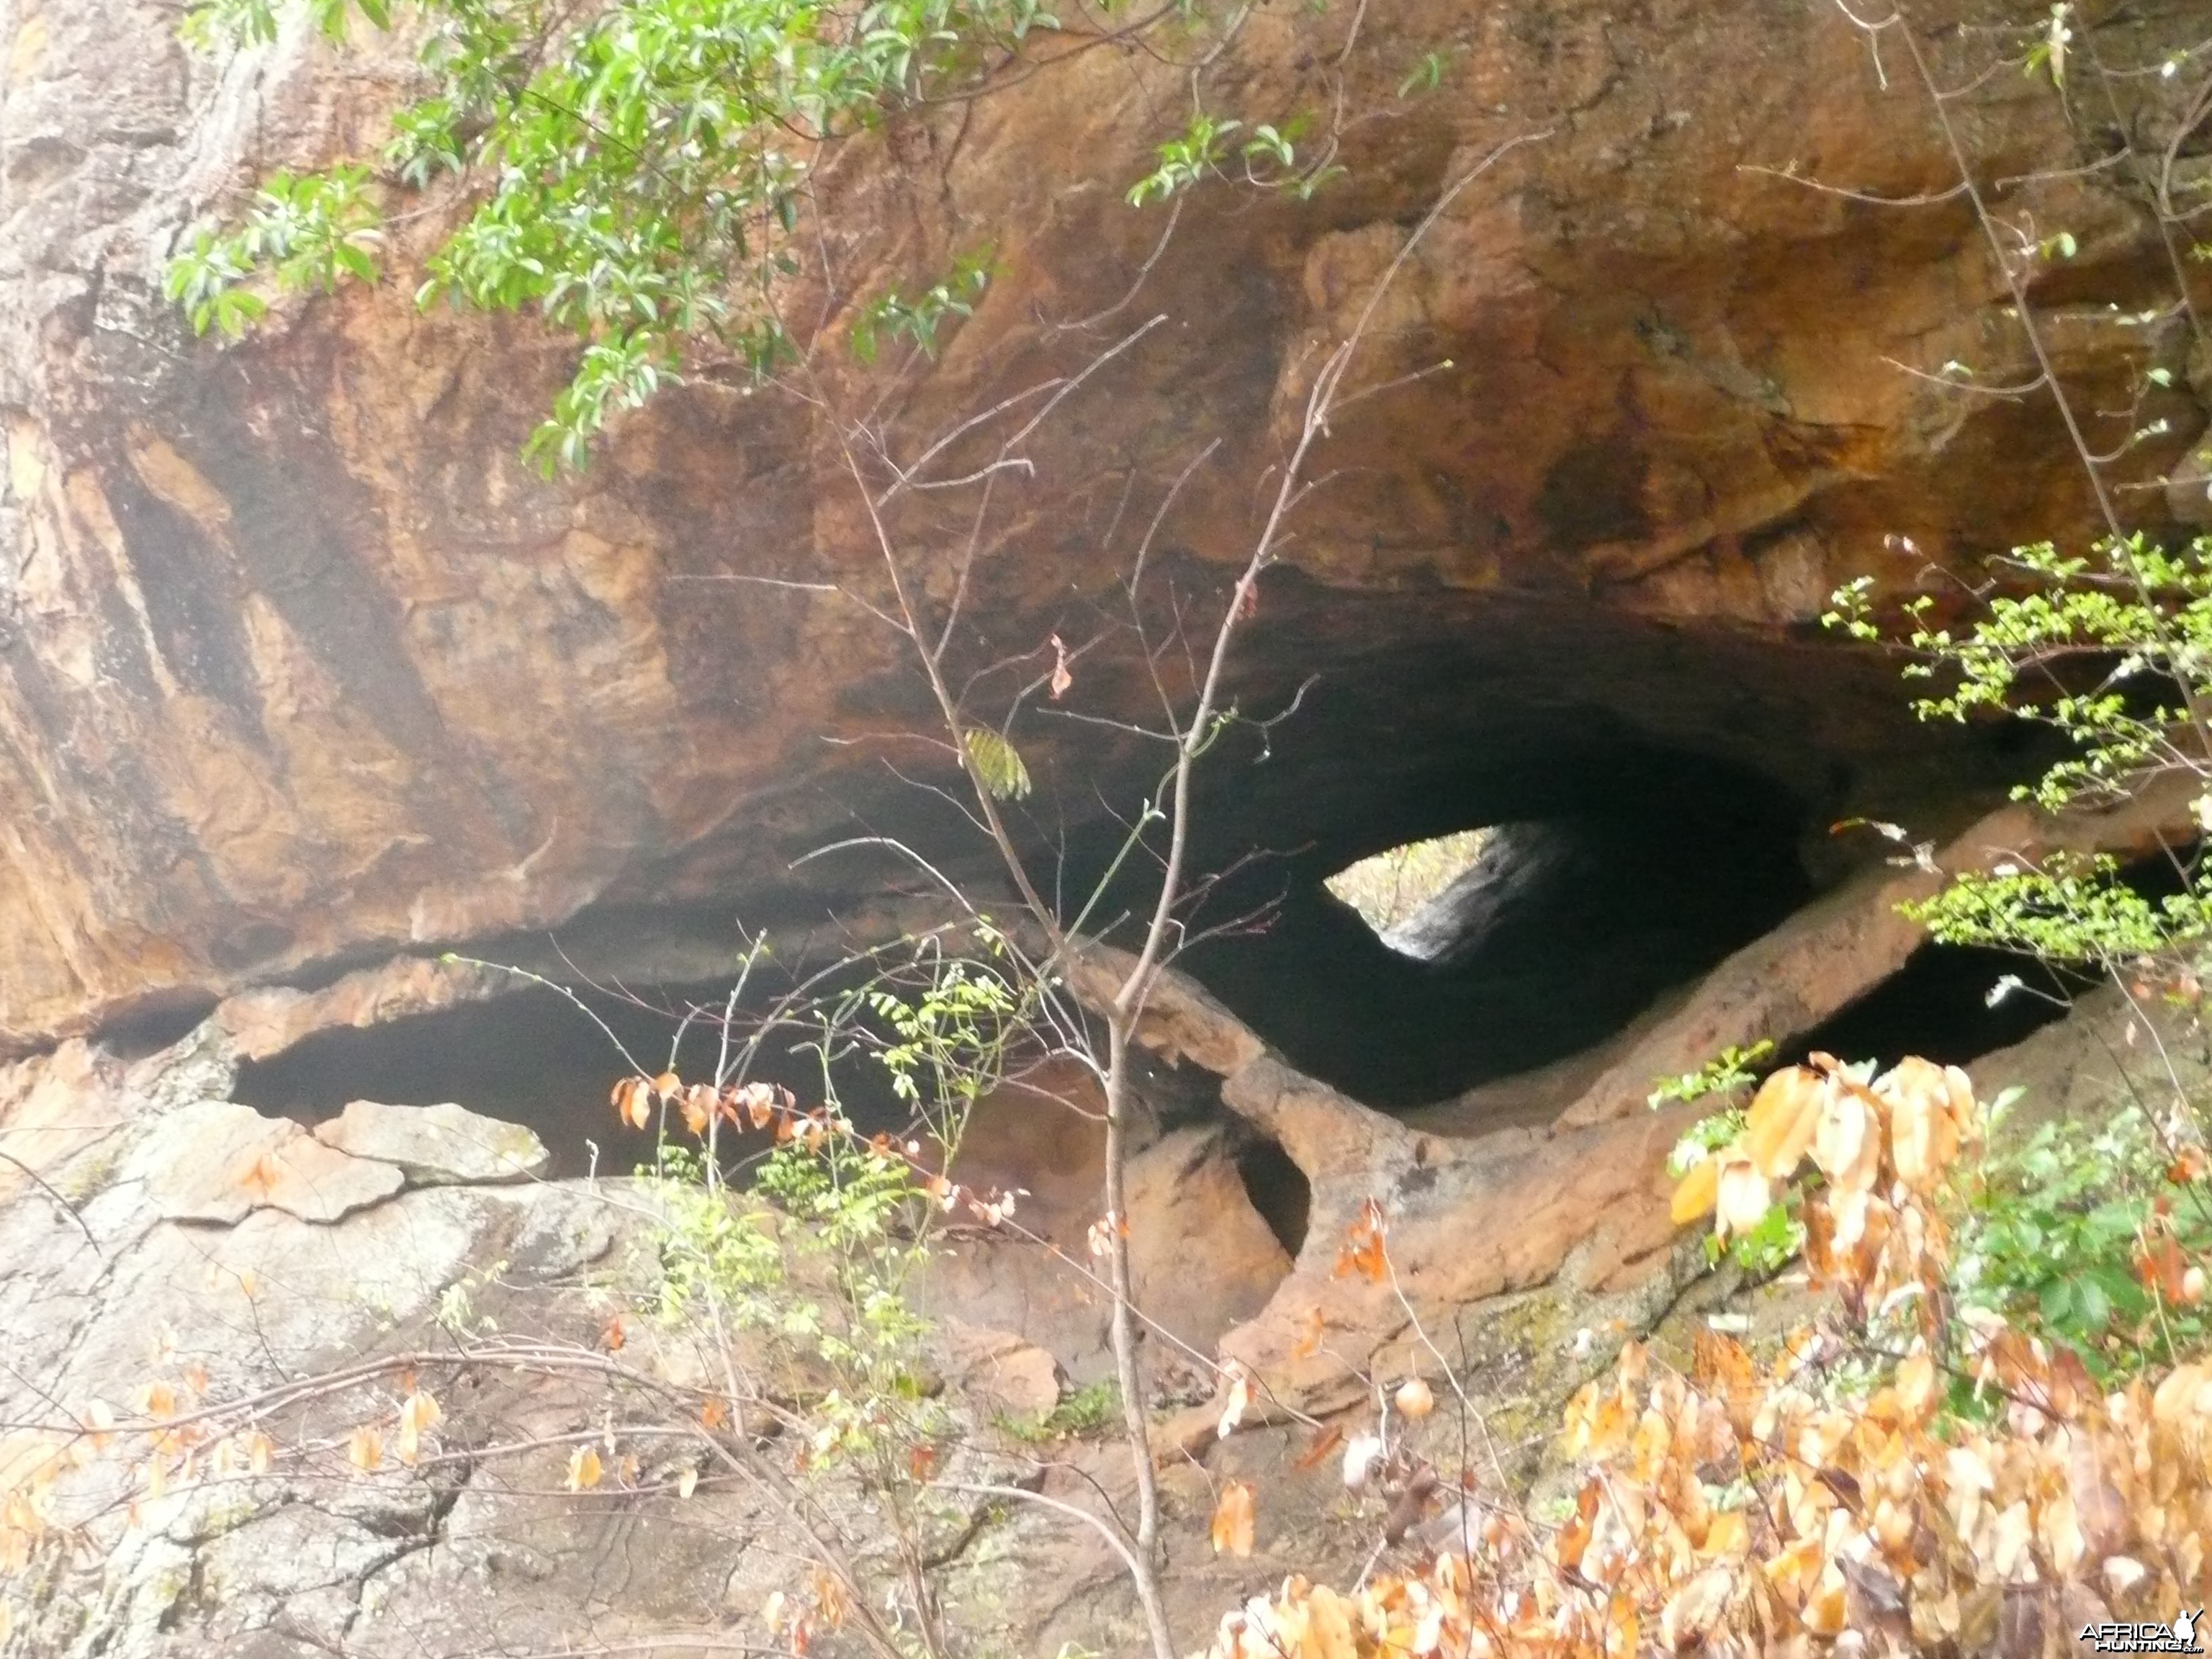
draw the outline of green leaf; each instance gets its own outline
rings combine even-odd
[[[1018,799],[1030,795],[1033,785],[1024,762],[1012,745],[995,731],[979,726],[967,728],[963,739],[973,771],[990,795],[1000,799]]]

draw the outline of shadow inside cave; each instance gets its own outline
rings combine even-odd
[[[1474,865],[1384,938],[1316,880],[1291,887],[1263,930],[1207,942],[1189,963],[1212,991],[1299,1068],[1382,1110],[1444,1108],[1488,1085],[1527,1079],[1531,1111],[1516,1113],[1510,1084],[1479,1119],[1546,1121],[1567,1102],[1553,1097],[1629,1026],[1657,1012],[1726,957],[1777,926],[1815,894],[1798,857],[1806,827],[1793,801],[1750,779],[1687,778],[1664,811],[1605,809],[1496,826]],[[2063,1015],[2087,981],[2004,951],[1928,944],[1885,981],[1806,1032],[1785,1038],[1777,1062],[1796,1062],[1814,1051],[1889,1064],[1908,1054],[1960,1065],[2016,1042]],[[1478,1127],[1463,1111],[1450,1133]]]
[[[1796,800],[1758,780],[1680,762],[1673,787],[1661,794],[1616,773],[1613,787],[1553,817],[1498,824],[1472,866],[1383,941],[1355,911],[1304,871],[1286,884],[1263,928],[1204,942],[1186,964],[1237,1013],[1303,1070],[1384,1110],[1424,1106],[1584,1050],[1613,1035],[1668,989],[1694,978],[1786,917],[1814,894],[1797,852],[1804,813]]]
[[[242,1064],[234,1094],[243,1103],[312,1125],[335,1116],[355,1098],[416,1106],[453,1101],[475,1112],[527,1126],[546,1143],[552,1176],[627,1175],[651,1155],[653,1136],[621,1123],[609,1102],[611,1087],[632,1069],[624,1051],[647,1073],[672,1068],[691,1079],[712,1075],[720,1038],[714,1024],[728,993],[726,982],[635,987],[628,994],[586,988],[577,993],[589,1013],[556,990],[540,987],[372,1026],[319,1030],[268,1060]],[[765,1053],[755,1074],[787,1085],[806,1099],[818,1096],[818,1061],[781,1047]],[[867,1095],[860,1109],[880,1104]]]

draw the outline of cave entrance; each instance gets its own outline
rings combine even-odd
[[[1249,1201],[1289,1256],[1295,1261],[1304,1244],[1310,1214],[1311,1188],[1306,1176],[1277,1142],[1257,1135],[1246,1139],[1236,1153],[1236,1170]]]
[[[1382,1109],[1412,1110],[1577,1054],[1613,1036],[1673,989],[1691,982],[1805,902],[1814,890],[1798,853],[1808,817],[1799,800],[1765,779],[1694,760],[1645,754],[1589,774],[1553,778],[1543,817],[1462,817],[1460,828],[1384,848],[1283,881],[1261,927],[1200,945],[1187,963],[1213,993],[1299,1068]]]
[[[1965,1066],[2018,1042],[2068,1014],[2073,1000],[2098,980],[1996,949],[1928,944],[1916,950],[1902,969],[1863,996],[1784,1047],[1776,1064],[1800,1063],[1811,1053],[1826,1053],[1846,1063],[1873,1060],[1881,1070],[1911,1054],[1939,1064]]]
[[[610,1088],[629,1071],[623,1048],[649,1073],[670,1066],[689,1079],[711,1075],[718,1055],[718,1019],[730,989],[726,981],[634,987],[624,992],[578,989],[590,1015],[557,990],[539,987],[372,1026],[318,1031],[271,1058],[241,1065],[234,1095],[241,1103],[311,1125],[335,1116],[355,1098],[414,1106],[447,1102],[532,1129],[548,1146],[554,1176],[580,1176],[596,1166],[600,1174],[624,1176],[651,1155],[652,1135],[622,1125],[609,1104]],[[787,1085],[804,1099],[820,1097],[819,1069],[810,1055],[787,1051],[767,1053],[757,1074]],[[854,1067],[855,1118],[877,1105],[863,1068]]]

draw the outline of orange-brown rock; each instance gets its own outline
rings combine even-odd
[[[1301,873],[1413,834],[1620,800],[1626,760],[1683,754],[1758,779],[1819,814],[1940,797],[1972,771],[1904,722],[1887,672],[1812,635],[1829,586],[1864,569],[1892,580],[2087,525],[2081,475],[2045,404],[1966,397],[1939,381],[1954,358],[1994,383],[2019,378],[2026,349],[1979,232],[1959,201],[1885,209],[1775,176],[1780,171],[1892,197],[1948,191],[1954,176],[1917,88],[1881,70],[1832,8],[1663,0],[1638,10],[1577,0],[1474,10],[1416,0],[1398,9],[1255,11],[1221,66],[1222,94],[1249,119],[1341,106],[1340,178],[1306,204],[1206,185],[1114,324],[1070,328],[1127,295],[1166,222],[1122,201],[1181,94],[1180,69],[1109,46],[842,151],[823,179],[831,313],[988,241],[1004,275],[885,422],[893,450],[1103,346],[1122,319],[1168,319],[1042,434],[983,556],[960,673],[1085,623],[1115,589],[1106,528],[1126,488],[1142,507],[1204,442],[1224,441],[1168,523],[1158,570],[1203,611],[1250,538],[1253,494],[1317,360],[1438,194],[1505,139],[1538,135],[1454,202],[1388,299],[1365,373],[1430,372],[1342,420],[1233,678],[1244,708],[1278,707],[1309,673],[1322,678],[1273,755],[1209,797],[1204,855],[1306,847]],[[387,57],[341,62],[304,34],[217,63],[185,56],[167,5],[52,0],[12,12],[0,137],[0,384],[8,448],[0,544],[0,1042],[18,1051],[138,1012],[391,951],[558,924],[591,905],[799,910],[790,860],[857,823],[949,838],[866,739],[926,716],[889,635],[836,595],[725,579],[869,582],[872,556],[819,420],[794,401],[701,383],[629,422],[585,477],[541,483],[515,458],[567,356],[526,321],[414,313],[393,288],[298,301],[248,343],[195,343],[157,292],[161,259],[184,227],[268,167],[367,149],[397,84]],[[2125,376],[2179,347],[2180,322],[2121,330],[2106,307],[2155,301],[2167,267],[2147,220],[2093,171],[2031,185],[2036,224],[2066,226],[2081,255],[2036,277],[2073,381],[2100,445],[2154,416],[2170,428],[2129,463],[2153,474],[2203,423],[2180,389],[2129,410]],[[1079,850],[1152,781],[1143,745],[1040,719],[1016,733]],[[2048,85],[1998,70],[1974,93],[1975,162],[1993,179],[2075,167],[2083,144]],[[1985,35],[1942,3],[1916,11],[1947,77],[1973,80]],[[879,890],[885,866],[856,856],[808,866],[811,911]],[[1137,676],[1086,659],[1074,704],[1115,718],[1146,708]],[[2113,61],[2148,60],[2158,27],[2122,15],[2099,27]],[[1398,94],[1407,65],[1435,49],[1450,65],[1434,93]],[[921,559],[941,571],[946,544],[915,522]],[[865,394],[857,369],[829,369],[838,396]]]

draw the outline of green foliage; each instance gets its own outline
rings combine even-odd
[[[187,14],[183,30],[188,43],[201,50],[212,50],[227,43],[269,44],[277,39],[282,0],[207,0]],[[301,8],[317,31],[331,40],[343,40],[352,6],[349,0],[305,0]],[[386,0],[357,0],[362,16],[379,30],[389,28],[392,16]]]
[[[810,1379],[807,1425],[813,1459],[866,1455],[878,1480],[914,1482],[945,1422],[922,1383],[921,1348],[928,1327],[908,1292],[913,1276],[932,1255],[936,1223],[964,1200],[975,1212],[995,1219],[1013,1211],[1012,1195],[982,1203],[935,1173],[952,1165],[975,1101],[1000,1081],[1009,1046],[1026,1027],[1029,1006],[999,966],[1006,943],[986,919],[974,928],[984,959],[945,958],[934,935],[917,940],[864,985],[800,1016],[820,1024],[810,1047],[823,1059],[824,1103],[802,1113],[781,1091],[667,1083],[662,1097],[688,1103],[689,1145],[664,1134],[646,1180],[655,1206],[653,1315],[668,1326],[710,1335],[721,1346],[740,1332],[757,1338],[778,1371]],[[831,1087],[831,1055],[871,1053],[913,1115],[911,1137],[858,1134]],[[743,1190],[723,1179],[720,1160],[740,1127],[774,1134]],[[660,1086],[636,1078],[617,1092]]]
[[[1243,125],[1237,121],[1219,119],[1200,111],[1193,115],[1184,131],[1158,147],[1158,164],[1152,173],[1138,180],[1127,193],[1130,204],[1139,207],[1150,199],[1165,199],[1218,172],[1228,152],[1228,138]]]
[[[500,1282],[508,1266],[503,1259],[483,1269],[471,1272],[447,1285],[441,1291],[433,1316],[440,1327],[453,1335],[464,1339],[489,1334],[496,1328],[495,1321],[477,1311],[475,1298],[486,1285]]]
[[[1720,1055],[1696,1071],[1659,1080],[1646,1101],[1653,1110],[1670,1102],[1689,1102],[1750,1085],[1758,1080],[1754,1067],[1774,1053],[1775,1044],[1769,1039],[1760,1039],[1747,1047],[1726,1046]],[[1725,1144],[1725,1139],[1711,1143],[1716,1146]]]
[[[1036,1418],[999,1417],[994,1425],[1015,1438],[1030,1443],[1043,1443],[1060,1439],[1088,1437],[1117,1428],[1121,1416],[1118,1386],[1110,1379],[1103,1379],[1077,1389],[1060,1401],[1050,1412]]]
[[[1934,684],[1913,706],[1922,719],[1966,721],[1995,715],[2037,722],[2063,740],[2064,753],[2014,794],[2050,811],[2114,805],[2160,780],[2179,777],[2198,791],[2193,807],[2199,825],[2212,830],[2212,772],[2204,761],[2212,687],[2212,541],[2165,547],[2141,534],[2100,542],[2087,556],[2063,556],[2048,543],[2017,550],[1996,572],[2004,587],[1977,596],[1965,621],[1945,626],[1926,595],[1906,605],[1907,676]],[[1954,1291],[1964,1317],[1989,1313],[2075,1351],[2098,1382],[2108,1384],[2200,1352],[2207,1344],[2201,1261],[2212,1237],[2197,1103],[2162,1090],[2157,1121],[2142,1100],[2124,1099],[2102,1120],[2047,1123],[2023,1142],[1989,1154],[1961,1192]],[[2001,948],[2140,986],[2160,981],[2183,1012],[2192,1014],[2212,914],[2212,873],[2197,854],[2176,859],[2179,890],[2154,897],[2128,885],[2115,859],[2061,853],[1957,876],[1931,899],[1902,907],[1940,942]],[[1886,638],[1874,617],[1870,579],[1838,591],[1826,622],[1865,641]],[[2067,8],[2055,7],[2044,64],[2061,80]],[[2009,975],[1991,991],[1992,1002],[2024,988]]]
[[[470,212],[430,259],[419,303],[443,297],[483,309],[535,312],[585,344],[577,373],[529,450],[546,470],[577,462],[612,411],[634,405],[704,355],[768,372],[793,349],[774,302],[776,286],[799,269],[787,246],[808,191],[812,155],[893,111],[961,84],[983,58],[1056,22],[1035,0],[628,0],[578,10],[538,0],[425,0],[425,94],[398,111],[386,160],[395,183],[420,189],[440,173],[462,173],[477,187]],[[167,286],[199,327],[238,331],[259,316],[266,295],[374,276],[371,249],[380,215],[366,168],[349,162],[319,174],[272,179],[237,228],[196,235],[172,266]],[[195,13],[189,33],[202,44],[273,39],[282,16],[277,0],[215,0]],[[875,318],[933,346],[937,325],[972,301],[974,269],[909,306],[896,300]],[[345,29],[345,0],[295,0],[332,36]],[[380,27],[390,22],[382,0],[361,0],[363,16]]]
[[[2212,543],[2201,538],[2169,550],[2140,534],[2099,543],[2088,556],[2062,556],[2048,543],[2016,550],[2000,573],[2026,591],[1993,592],[1962,627],[1939,626],[1928,595],[1907,604],[1907,676],[1942,684],[1913,706],[1922,719],[1966,721],[1995,714],[2032,720],[2055,732],[2070,751],[2014,793],[2049,811],[2112,805],[2163,776],[2178,774],[2208,786],[2195,804],[2200,823],[2212,824],[2212,771],[2204,762],[2207,708],[2212,708]],[[2183,890],[2154,902],[2127,889],[2111,860],[2055,858],[2039,866],[2001,865],[1990,873],[1963,876],[1911,913],[1944,942],[1996,945],[2063,962],[2114,966],[2134,958],[2193,952],[2212,923],[2212,874],[2199,862],[2185,869]],[[1825,622],[1867,641],[1886,637],[1874,617],[1869,578],[1838,591]]]
[[[2024,57],[2024,72],[2032,76],[2040,72],[2047,74],[2054,87],[2063,90],[2065,82],[2068,50],[2073,39],[2069,19],[2074,7],[2065,0],[2050,5],[2047,21],[2041,34]]]
[[[2077,801],[2109,805],[2161,768],[2191,764],[2192,707],[2212,693],[2212,542],[2199,538],[2174,551],[2161,549],[2140,532],[2124,540],[2105,539],[2087,556],[2062,556],[2050,543],[2015,550],[2001,574],[2030,584],[2025,593],[1995,593],[1963,631],[1928,625],[1936,601],[1923,595],[1905,607],[1913,626],[1903,643],[1919,659],[1905,671],[1910,678],[1931,678],[1942,670],[1956,681],[1950,690],[1915,702],[1921,718],[1962,720],[1991,712],[2030,719],[2056,730],[2076,752],[2016,793],[2053,811]],[[1836,593],[1826,622],[1869,641],[1883,637],[1870,614],[1871,582],[1864,578]]]
[[[1724,1255],[1753,1278],[1769,1278],[1797,1256],[1804,1247],[1806,1233],[1799,1214],[1801,1193],[1792,1187],[1783,1191],[1755,1225],[1730,1237],[1724,1245],[1716,1234],[1707,1234],[1704,1241],[1708,1265],[1717,1264]],[[1680,1181],[1696,1164],[1740,1141],[1748,1127],[1747,1109],[1737,1106],[1708,1115],[1690,1126],[1672,1149],[1665,1169],[1670,1179]],[[1655,1109],[1667,1099],[1689,1100],[1739,1087],[1753,1080],[1746,1066],[1772,1049],[1771,1042],[1762,1041],[1747,1049],[1730,1048],[1701,1071],[1669,1080],[1662,1090],[1679,1085],[1690,1091],[1674,1094],[1654,1093],[1649,1103]]]
[[[2168,951],[2203,939],[2206,931],[2208,896],[2201,884],[2154,901],[2124,885],[2118,863],[2111,858],[2055,854],[2036,867],[2002,864],[1992,872],[1963,876],[1928,900],[1899,907],[1941,942],[2017,951],[2054,963],[2094,965],[2125,963]]]
[[[1422,55],[1398,85],[1395,96],[1402,100],[1434,89],[1439,85],[1448,61],[1444,53],[1432,50]]]
[[[2199,1165],[2177,1157],[2141,1110],[2129,1107],[2099,1125],[2065,1121],[2045,1124],[2016,1149],[1990,1156],[1973,1186],[1956,1234],[1956,1288],[1962,1308],[1991,1310],[2017,1327],[2073,1347],[2100,1383],[2117,1383],[2149,1366],[2164,1366],[2203,1350],[2209,1334],[2203,1304],[2177,1292],[2191,1265],[2212,1244],[2212,1214]]]
[[[867,1006],[894,1034],[897,1041],[878,1051],[878,1058],[889,1073],[896,1097],[927,1114],[963,1113],[1000,1081],[1003,1058],[1011,1036],[1029,1012],[1028,1001],[988,965],[954,961],[942,964],[927,995],[911,1001],[893,989],[878,988],[866,993]]]
[[[1747,1128],[1747,1112],[1741,1107],[1714,1113],[1698,1120],[1686,1131],[1671,1151],[1666,1168],[1669,1177],[1678,1180],[1711,1153],[1723,1150],[1738,1139]]]
[[[1754,1278],[1765,1278],[1778,1272],[1802,1250],[1807,1235],[1799,1216],[1801,1192],[1792,1187],[1783,1191],[1755,1225],[1730,1237],[1724,1245],[1716,1234],[1708,1233],[1703,1241],[1708,1266],[1716,1264],[1724,1256]],[[1665,1169],[1670,1179],[1680,1180],[1696,1164],[1739,1141],[1747,1129],[1747,1111],[1740,1106],[1709,1115],[1691,1126],[1672,1149]],[[1741,1055],[1750,1051],[1729,1050]]]
[[[1779,1272],[1802,1252],[1808,1235],[1799,1214],[1800,1196],[1794,1189],[1770,1207],[1755,1226],[1730,1238],[1725,1245],[1711,1234],[1705,1238],[1708,1263],[1717,1263],[1723,1254],[1747,1275],[1762,1279]]]
[[[1806,1233],[1797,1216],[1797,1194],[1784,1192],[1754,1227],[1734,1236],[1724,1246],[1716,1235],[1705,1238],[1708,1263],[1717,1263],[1723,1255],[1753,1276],[1765,1277],[1778,1271],[1802,1249]],[[1747,1046],[1730,1045],[1696,1071],[1659,1080],[1646,1103],[1654,1110],[1671,1102],[1691,1102],[1747,1088],[1758,1080],[1757,1066],[1773,1054],[1775,1043],[1762,1038]],[[1692,1125],[1672,1148],[1666,1168],[1669,1177],[1679,1181],[1694,1165],[1737,1142],[1747,1131],[1747,1109],[1735,1106],[1707,1115]]]
[[[212,326],[234,338],[264,313],[265,303],[242,283],[264,272],[280,291],[329,290],[348,277],[371,281],[378,272],[374,250],[381,241],[380,216],[368,196],[369,173],[356,166],[339,166],[319,174],[276,173],[265,182],[239,228],[223,236],[203,229],[170,263],[165,275],[166,296],[185,307],[196,331],[204,334]]]
[[[1310,123],[1303,114],[1280,125],[1260,123],[1248,128],[1242,121],[1218,118],[1201,111],[1194,113],[1182,133],[1158,146],[1157,167],[1129,188],[1127,200],[1137,207],[1154,199],[1164,200],[1224,170],[1233,134],[1242,131],[1248,135],[1237,148],[1247,181],[1261,188],[1279,189],[1304,201],[1346,170],[1326,161],[1302,169],[1296,145]]]
[[[851,329],[852,351],[863,363],[872,363],[878,356],[879,336],[905,338],[926,357],[933,357],[937,350],[939,330],[946,319],[972,316],[975,300],[983,292],[992,276],[991,254],[987,251],[961,256],[949,276],[909,302],[896,289],[864,307]]]

